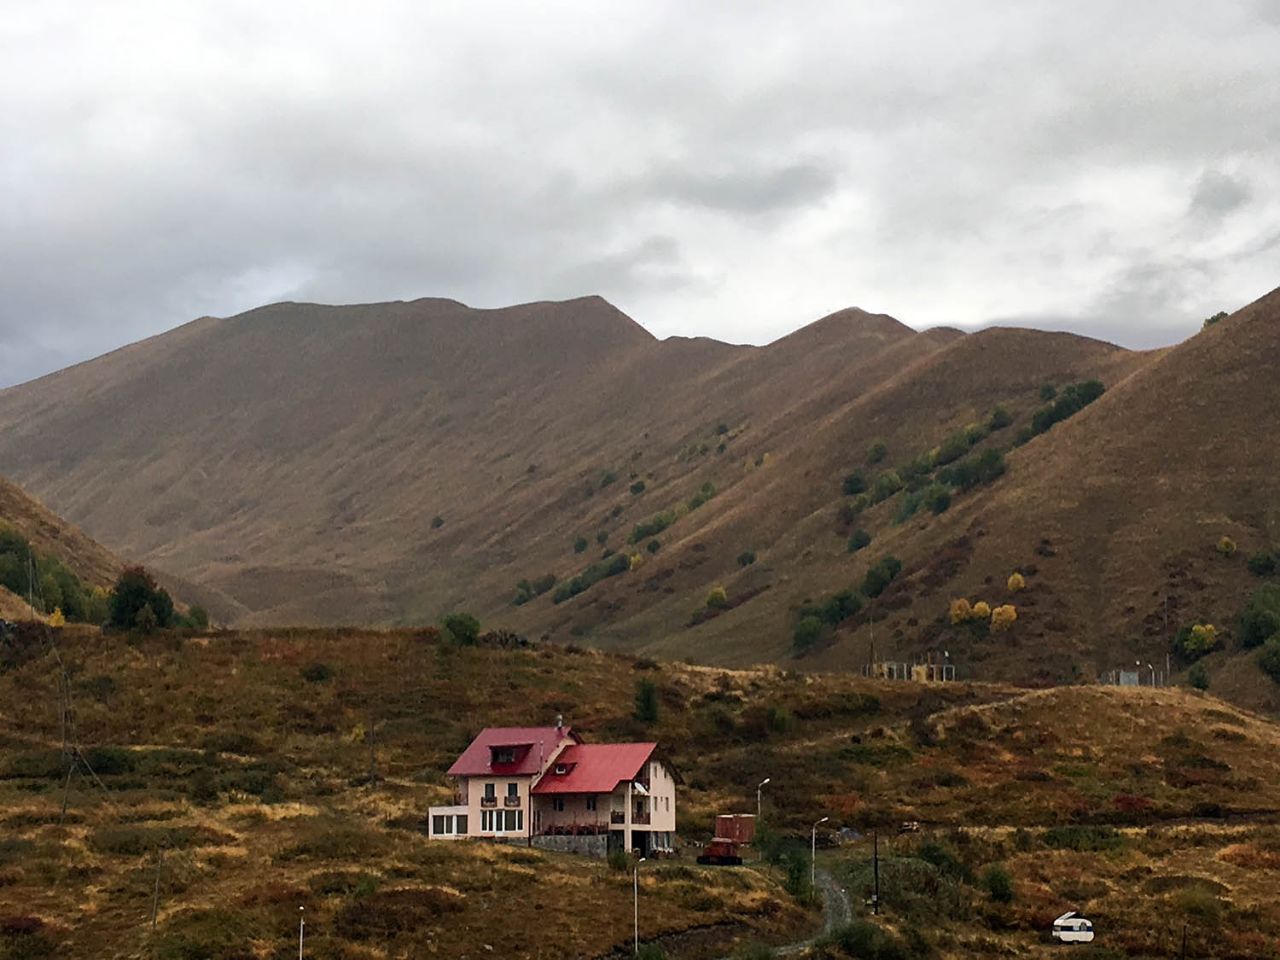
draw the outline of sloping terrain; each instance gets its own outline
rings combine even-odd
[[[966,677],[1057,683],[1135,663],[1163,672],[1173,634],[1196,618],[1215,623],[1221,648],[1204,660],[1213,683],[1242,703],[1277,709],[1274,687],[1238,649],[1231,623],[1254,585],[1245,558],[1280,546],[1277,447],[1277,293],[1164,352],[1136,353],[1070,334],[1008,329],[915,332],[890,317],[845,309],[760,349],[678,337],[660,342],[600,298],[477,311],[444,299],[349,307],[279,304],[227,319],[211,318],[0,394],[0,464],[105,543],[192,582],[217,618],[239,623],[426,623],[459,608],[529,635],[729,664],[790,660],[804,608],[861,583],[869,568],[892,553],[904,570],[877,602],[830,625],[804,651],[805,663],[856,669],[874,656],[905,662],[944,650]],[[939,489],[945,462],[1001,454],[1005,470],[970,488],[948,486],[940,512],[910,507]],[[952,626],[947,609],[955,597],[1018,608],[1017,624],[1003,634],[980,622]],[[1089,380],[1106,387],[1100,399],[1046,429],[1042,410]],[[907,488],[869,505],[841,488],[851,471],[870,489],[894,472]],[[1015,569],[1027,585],[1015,598],[1004,585]],[[872,542],[854,554],[847,544],[861,530]],[[1232,558],[1215,549],[1224,536],[1238,545]]]
[[[677,823],[687,846],[679,860],[641,865],[641,937],[692,934],[670,948],[670,957],[724,957],[736,939],[793,940],[816,927],[816,916],[783,887],[787,871],[750,859],[749,869],[697,868],[691,861],[718,813],[754,810],[756,784],[770,776],[763,800],[767,821],[803,859],[815,821],[825,845],[842,828],[879,832],[887,923],[918,926],[945,956],[1041,956],[1035,942],[1048,920],[1074,905],[1105,917],[1109,944],[1126,937],[1134,956],[1162,956],[1150,923],[1188,887],[1210,881],[1214,897],[1192,916],[1194,943],[1207,942],[1210,918],[1229,935],[1268,933],[1261,947],[1200,955],[1270,957],[1280,922],[1276,883],[1280,732],[1274,723],[1190,691],[1075,688],[1030,692],[989,684],[928,685],[779,670],[717,670],[554,646],[453,645],[433,631],[254,630],[189,637],[122,637],[68,627],[57,641],[69,674],[77,745],[97,776],[64,777],[56,663],[42,645],[0,680],[0,947],[65,957],[270,957],[296,950],[298,907],[305,906],[311,955],[353,959],[427,955],[568,958],[625,955],[631,934],[631,876],[601,863],[527,849],[425,841],[422,814],[452,795],[444,772],[482,725],[542,722],[558,713],[589,739],[655,739],[681,775]],[[870,848],[869,838],[831,854],[860,910]],[[1009,862],[1017,888],[1013,903],[988,903],[977,877],[999,860]],[[660,708],[653,723],[632,716],[639,683],[654,683]],[[898,835],[902,820],[923,820],[922,834]]]
[[[68,566],[88,585],[107,587],[112,583],[125,563],[82,531],[55,514],[15,485],[0,477],[0,527],[8,527],[24,537],[38,553],[55,557]]]

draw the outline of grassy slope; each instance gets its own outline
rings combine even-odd
[[[415,632],[255,632],[136,642],[69,630],[60,642],[71,667],[79,737],[102,776],[107,794],[80,778],[72,790],[72,823],[57,827],[60,795],[56,679],[47,656],[0,675],[1,786],[0,915],[33,912],[49,922],[65,956],[140,955],[153,879],[148,850],[171,827],[159,936],[168,956],[179,956],[183,938],[224,936],[268,956],[285,941],[299,905],[306,905],[323,956],[382,957],[412,942],[455,956],[490,944],[506,956],[595,956],[626,940],[627,883],[603,865],[525,851],[426,844],[415,830],[424,808],[450,796],[442,771],[480,725],[535,722],[561,712],[590,739],[654,735],[682,773],[681,831],[696,840],[717,812],[752,809],[756,782],[771,775],[766,794],[774,824],[799,833],[820,816],[865,828],[917,817],[939,828],[978,823],[1042,827],[1081,822],[1162,822],[1219,807],[1280,811],[1276,726],[1202,695],[1079,688],[1032,692],[988,685],[875,684],[843,677],[661,665],[588,651],[457,649]],[[646,936],[713,924],[724,935],[785,939],[811,922],[779,889],[779,874],[704,872],[669,864],[646,880]],[[629,708],[638,677],[656,681],[663,706],[656,727],[637,727]],[[367,915],[416,932],[362,934],[353,917]],[[371,723],[383,785],[364,786]],[[320,662],[332,677],[309,684],[300,671]],[[1152,877],[1172,868],[1152,859]]]
[[[14,528],[31,543],[37,552],[56,557],[66,564],[89,586],[110,586],[123,566],[122,561],[70,523],[59,517],[15,485],[0,477],[0,525]]]

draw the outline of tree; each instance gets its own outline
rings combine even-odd
[[[1248,561],[1248,570],[1256,576],[1265,577],[1273,575],[1277,568],[1277,561],[1275,556],[1268,552],[1264,551],[1252,555]]]
[[[1010,604],[1006,604],[995,608],[991,611],[991,625],[993,630],[1000,631],[1006,631],[1012,628],[1017,619],[1016,607]]]
[[[747,550],[739,554],[737,558],[737,562],[739,566],[744,567],[751,565],[756,561],[756,555],[754,551]]]
[[[870,569],[865,576],[862,591],[867,597],[872,598],[878,597],[883,592],[902,569],[902,562],[891,555],[884,558]]]
[[[629,490],[632,495],[638,495],[644,492],[646,488],[646,484],[644,480],[638,480],[631,484]]]
[[[48,623],[51,628],[60,628],[66,625],[66,618],[60,607],[55,607],[52,614],[49,616]]]
[[[793,631],[793,646],[797,652],[804,652],[820,641],[825,631],[823,621],[814,615],[807,615],[800,619]]]
[[[657,688],[653,681],[646,679],[641,679],[636,684],[634,716],[636,720],[646,724],[652,724],[657,722],[659,713],[659,702]]]
[[[854,472],[845,476],[842,483],[842,492],[847,496],[853,496],[862,493],[866,490],[866,481],[864,475],[860,472]]]
[[[1046,383],[1040,388],[1039,395],[1041,401],[1046,402],[1054,400],[1057,395],[1057,390],[1052,384]]]
[[[1012,874],[1001,864],[991,864],[984,873],[982,877],[982,884],[993,901],[1000,903],[1011,903],[1014,898],[1014,888]]]
[[[944,484],[932,484],[923,492],[923,503],[934,515],[938,515],[950,508],[952,496],[950,491]]]
[[[1258,662],[1260,667],[1273,681],[1280,683],[1280,637],[1274,637],[1266,643]]]
[[[875,483],[873,491],[873,501],[878,503],[889,498],[902,489],[904,484],[899,474],[895,471],[889,470],[879,476]]]
[[[134,626],[138,632],[146,634],[153,632],[159,625],[159,620],[157,615],[150,604],[146,602],[138,611],[135,617]]]
[[[1202,622],[1182,626],[1174,640],[1175,651],[1185,660],[1190,661],[1197,660],[1218,647],[1220,642],[1214,625]]]
[[[1273,584],[1267,584],[1254,591],[1239,618],[1238,628],[1242,646],[1249,649],[1260,646],[1273,637],[1280,637],[1280,587]]]
[[[1016,570],[1012,572],[1007,581],[1007,588],[1009,592],[1014,593],[1018,592],[1025,588],[1025,579],[1021,573]]]
[[[1228,314],[1224,311],[1219,311],[1219,312],[1207,318],[1203,322],[1202,329],[1206,329],[1217,324],[1222,320],[1227,318]]]
[[[978,620],[985,621],[991,618],[993,612],[991,606],[985,601],[977,601],[972,607],[973,619]]]
[[[188,619],[194,628],[200,630],[206,630],[209,626],[209,616],[206,610],[198,604],[190,608],[188,614]]]
[[[1188,672],[1188,682],[1194,689],[1203,691],[1209,689],[1209,679],[1207,673],[1204,668],[1203,664],[1195,663]]]
[[[462,646],[475,646],[480,632],[480,623],[476,618],[468,613],[452,613],[445,616],[442,620],[441,625],[445,635],[455,643]]]
[[[1013,422],[1013,418],[1005,408],[1001,406],[997,406],[992,412],[987,422],[988,429],[993,432],[1003,429],[1008,426]]]
[[[729,603],[726,590],[723,586],[717,585],[711,589],[706,599],[706,607],[713,609],[725,609],[729,607]]]
[[[163,628],[171,625],[174,614],[173,602],[168,592],[159,587],[149,572],[139,565],[124,569],[117,580],[110,597],[109,625],[122,630],[142,629],[138,618],[145,607],[150,614],[143,618],[149,629]]]
[[[949,610],[950,620],[953,625],[958,625],[968,622],[973,616],[973,610],[968,598],[955,598],[950,603]]]
[[[872,541],[870,534],[864,529],[859,528],[853,532],[848,542],[848,552],[855,553],[869,545]]]
[[[575,539],[573,546],[574,554],[582,554],[587,548],[588,542],[585,537],[580,536]]]
[[[443,526],[445,522],[442,516],[438,515],[432,518],[431,525],[432,529],[438,529]]]

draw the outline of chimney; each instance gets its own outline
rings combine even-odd
[[[557,714],[555,718],[555,728],[558,730],[562,729],[564,725],[564,722],[562,714]]]

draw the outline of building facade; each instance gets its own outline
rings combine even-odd
[[[540,838],[584,838],[579,845],[558,844],[563,849],[584,849],[602,853],[606,849],[638,850],[642,855],[672,851],[676,835],[676,775],[657,755],[656,743],[586,744],[569,728],[559,725],[541,728],[488,728],[478,735],[448,771],[455,784],[455,803],[429,809],[429,835],[439,839],[483,838],[552,845],[553,841],[538,843]]]

